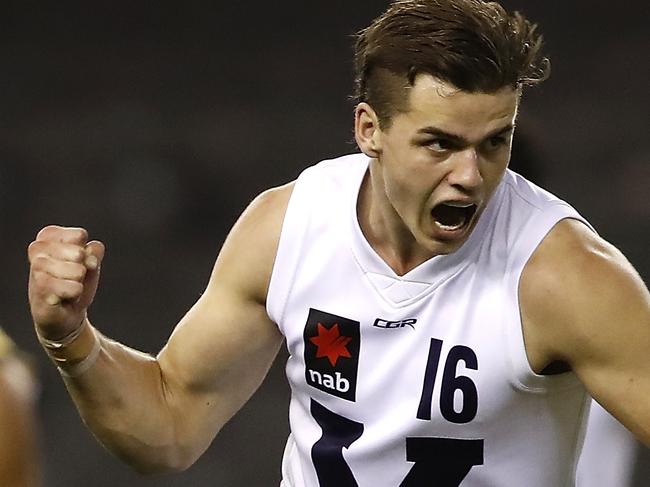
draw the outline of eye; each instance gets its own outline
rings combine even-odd
[[[452,142],[448,140],[440,138],[436,138],[428,141],[425,144],[429,149],[435,152],[439,152],[441,153],[449,151],[454,149],[454,146]]]
[[[485,148],[490,151],[496,150],[501,148],[507,145],[509,141],[508,137],[501,135],[497,136],[494,136],[487,139],[484,144]]]

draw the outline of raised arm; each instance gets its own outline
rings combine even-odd
[[[650,293],[637,272],[618,250],[576,220],[566,220],[559,223],[544,240],[524,270],[520,291],[522,314],[529,358],[534,368],[540,372],[549,362],[560,361],[569,365],[597,401],[631,431],[643,443],[650,446]]]
[[[94,296],[104,247],[98,242],[88,242],[85,230],[47,227],[28,248],[31,265],[29,292],[30,304],[37,332],[46,349],[60,368],[67,387],[84,421],[107,448],[142,473],[186,469],[203,453],[219,430],[238,410],[261,383],[281,345],[282,335],[266,314],[265,300],[282,224],[292,184],[263,193],[254,200],[232,229],[218,257],[206,290],[177,326],[168,342],[157,357],[146,355],[107,338],[93,328],[85,314]]]

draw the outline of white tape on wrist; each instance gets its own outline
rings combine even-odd
[[[94,342],[93,347],[87,356],[82,361],[70,366],[64,368],[61,363],[56,365],[61,375],[70,378],[78,377],[90,369],[96,363],[101,351],[101,340],[96,334],[94,329],[91,330],[94,338]]]
[[[53,350],[57,350],[63,348],[71,343],[80,336],[85,326],[87,326],[85,318],[79,327],[64,337],[58,340],[50,340],[45,338],[40,335],[37,329],[37,337],[39,341],[45,348]]]
[[[37,336],[40,342],[62,375],[70,378],[79,376],[88,370],[98,359],[101,349],[101,339],[93,328],[84,317],[84,320],[80,326],[69,334],[61,339],[57,340],[50,340],[43,337],[37,332]],[[93,341],[92,347],[86,356],[76,358],[71,361],[67,355],[65,349],[73,344],[86,330],[87,327]]]

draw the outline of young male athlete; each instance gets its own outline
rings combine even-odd
[[[290,413],[291,432],[283,460],[283,486],[572,486],[590,393],[645,443],[650,443],[650,294],[635,270],[618,251],[596,234],[572,207],[507,169],[522,87],[545,79],[549,64],[540,54],[541,39],[534,25],[494,3],[472,0],[401,0],[359,34],[355,59],[358,102],[355,114],[355,136],[361,152],[307,168],[295,182],[263,193],[250,204],[230,233],[218,257],[207,289],[178,325],[157,358],[136,351],[103,336],[91,325],[86,313],[97,288],[104,247],[79,228],[45,227],[29,247],[31,309],[40,341],[56,363],[85,422],[111,451],[141,471],[180,470],[189,467],[259,385],[284,339],[290,353],[286,371],[292,390]]]

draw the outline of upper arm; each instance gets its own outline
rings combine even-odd
[[[264,193],[254,200],[234,226],[221,249],[205,292],[180,322],[158,357],[167,401],[183,428],[179,435],[180,442],[198,443],[200,449],[206,448],[216,432],[243,404],[257,388],[266,374],[282,343],[282,336],[277,327],[267,316],[265,302],[283,220],[292,187],[288,185]]]
[[[546,362],[558,360],[568,363],[593,397],[646,444],[650,444],[650,295],[640,276],[618,250],[575,220],[564,220],[557,225],[542,243],[524,270],[520,292],[524,328],[533,346],[530,351],[533,356],[544,357]]]

